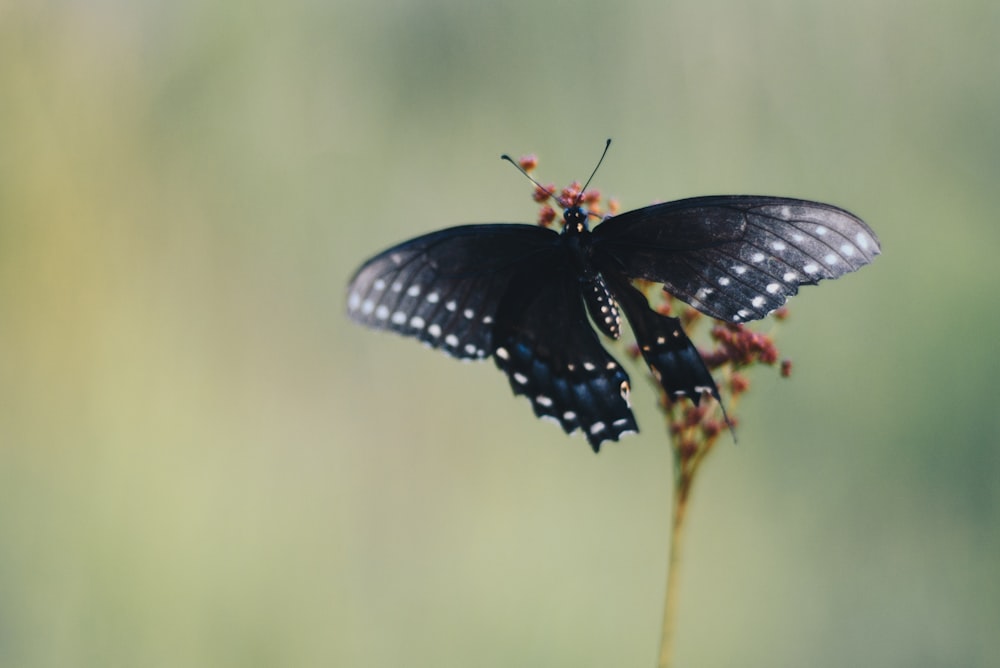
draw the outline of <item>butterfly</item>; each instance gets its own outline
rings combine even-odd
[[[347,288],[348,317],[364,325],[413,337],[456,358],[477,360],[490,357],[507,376],[514,394],[528,397],[537,416],[555,420],[568,434],[580,429],[596,453],[603,442],[639,431],[630,406],[630,377],[603,346],[598,335],[619,339],[625,314],[647,366],[670,397],[687,397],[697,405],[705,393],[721,403],[719,390],[696,347],[681,328],[680,320],[654,311],[633,281],[640,279],[662,284],[665,290],[712,318],[739,324],[764,317],[782,305],[799,287],[861,269],[880,253],[879,239],[868,225],[852,213],[828,204],[792,198],[750,195],[703,196],[657,204],[607,217],[590,230],[590,215],[582,205],[585,187],[564,208],[562,232],[536,225],[505,223],[460,225],[414,238],[375,255],[357,270]]]

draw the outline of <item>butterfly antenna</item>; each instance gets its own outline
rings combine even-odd
[[[540,189],[545,192],[554,197],[556,192],[542,185],[530,175],[528,173],[519,163],[506,154],[502,154],[501,159],[509,162],[530,181]]]
[[[600,159],[589,177],[579,193],[575,205],[579,205],[587,188],[601,165],[609,149],[612,140],[608,138]]]
[[[557,194],[555,191],[549,189],[530,176],[524,168],[507,154],[502,154],[501,159],[509,162],[530,181],[539,188],[553,197]],[[611,139],[606,139],[606,144],[598,162],[591,174],[577,196],[573,206],[579,206],[581,202],[586,189],[601,165],[607,153],[611,143]]]

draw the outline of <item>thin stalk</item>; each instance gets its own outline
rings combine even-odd
[[[682,540],[691,478],[680,472],[675,487],[675,493],[670,546],[666,582],[666,589],[659,661],[658,668],[670,668],[673,659],[675,627],[678,601],[678,584],[680,571]]]

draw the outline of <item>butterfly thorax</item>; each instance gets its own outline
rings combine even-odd
[[[570,260],[578,278],[582,296],[593,321],[602,332],[613,339],[619,339],[621,328],[620,313],[613,297],[603,277],[590,260],[591,235],[587,223],[587,212],[577,205],[566,209],[563,215],[564,221],[562,240],[570,256]]]

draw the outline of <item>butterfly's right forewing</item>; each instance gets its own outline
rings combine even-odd
[[[768,196],[705,196],[650,206],[616,216],[599,225],[593,233],[602,257],[613,260],[619,270],[629,276],[662,283],[670,293],[712,317],[733,322],[743,322],[764,317],[797,293],[799,286],[838,277],[870,263],[881,250],[876,235],[861,219],[838,207],[817,202]]]

